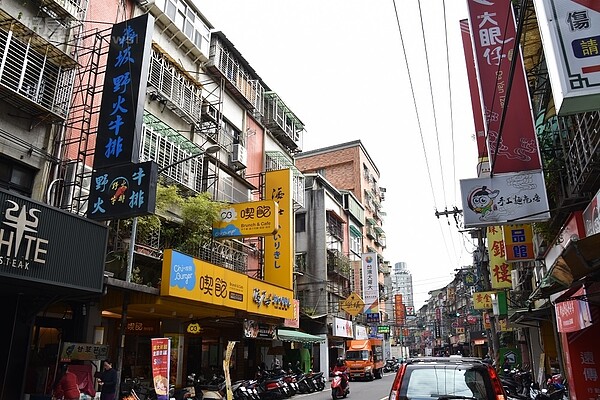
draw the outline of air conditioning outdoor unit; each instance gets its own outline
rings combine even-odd
[[[247,164],[247,152],[244,146],[240,144],[233,144],[233,151],[231,157],[231,162],[236,168],[241,169],[246,168]]]
[[[519,284],[519,271],[515,269],[514,268],[511,272],[511,279],[512,289],[514,290],[518,290]]]

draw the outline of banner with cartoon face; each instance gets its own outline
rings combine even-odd
[[[511,173],[482,178],[466,179],[460,181],[463,206],[464,226],[468,228],[544,221],[550,218],[548,202],[543,175],[541,171],[526,171],[528,172]]]

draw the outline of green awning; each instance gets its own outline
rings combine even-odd
[[[352,225],[350,225],[350,230],[354,235],[358,237],[362,237],[362,233],[361,230]]]
[[[290,330],[278,329],[277,334],[277,338],[282,341],[290,342],[313,343],[322,343],[326,340],[319,336],[317,336],[298,331]]]

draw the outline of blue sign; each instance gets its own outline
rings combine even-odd
[[[367,323],[378,323],[380,320],[380,314],[378,313],[366,313],[366,317]]]
[[[100,108],[94,160],[94,169],[129,163],[138,161],[145,98],[149,69],[152,33],[154,18],[147,13],[139,17],[114,25],[111,32],[103,90],[102,102]]]
[[[96,220],[107,220],[117,218],[126,218],[154,213],[155,207],[158,166],[153,160],[138,164],[129,164],[97,170],[93,173],[87,212],[88,218]]]

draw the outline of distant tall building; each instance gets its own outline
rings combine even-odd
[[[412,276],[405,262],[395,262],[391,275],[392,289],[392,295],[398,294],[402,294],[403,302],[406,307],[413,307],[414,311],[414,304],[413,287]]]

